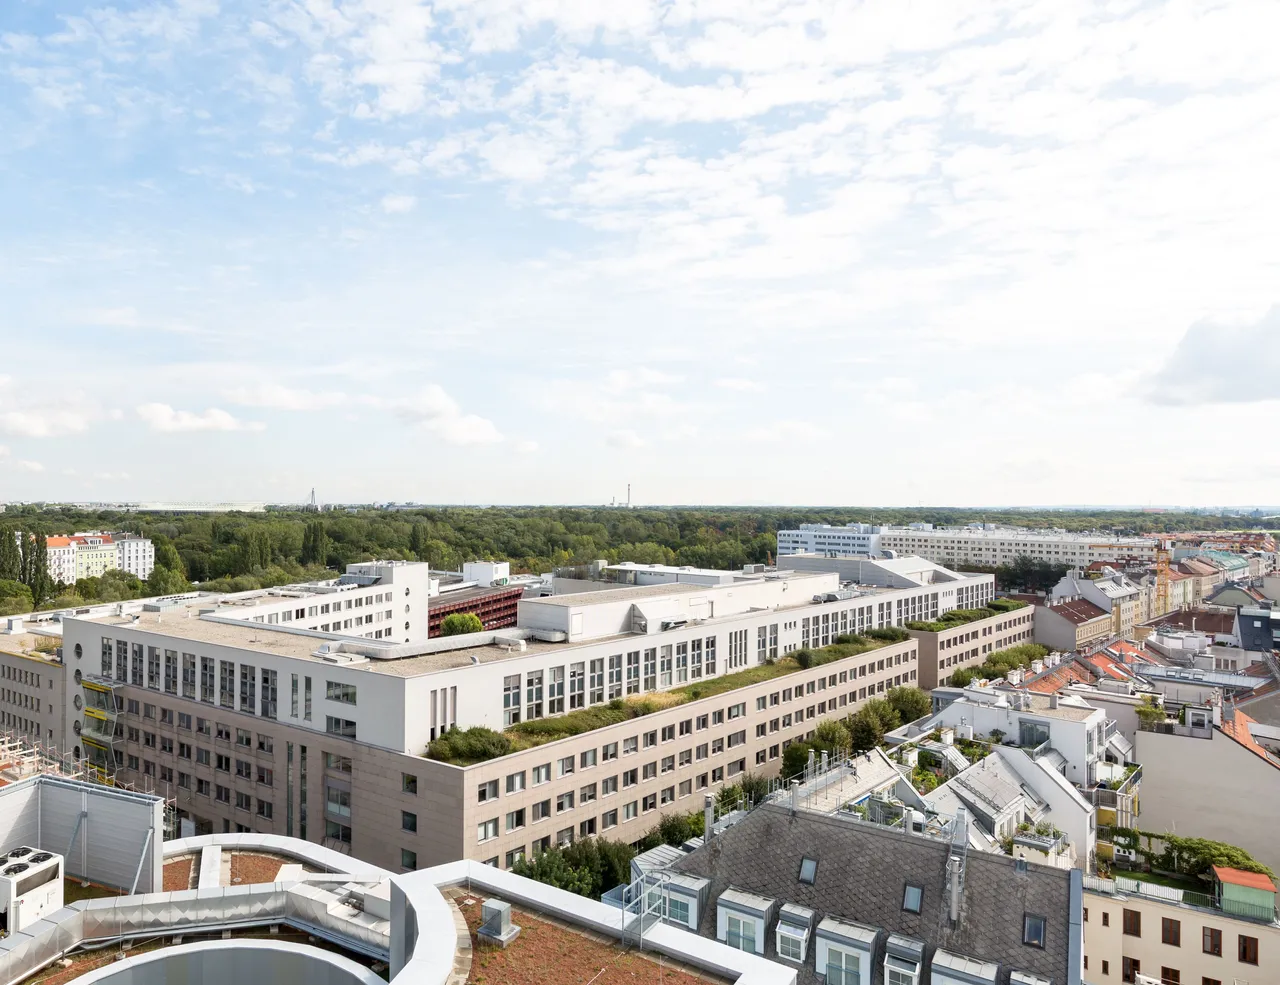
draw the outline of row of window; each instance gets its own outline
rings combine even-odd
[[[164,649],[102,637],[101,671],[104,678],[211,704],[273,720],[278,717],[278,676],[275,670],[206,657]],[[312,721],[312,677],[291,674],[290,718]],[[353,706],[357,704],[356,685],[325,681],[325,700]],[[326,717],[327,731],[354,739],[355,723],[335,717]]]
[[[1258,938],[1241,934],[1237,936],[1237,960],[1243,963],[1256,965],[1258,961]],[[1220,957],[1223,953],[1222,930],[1204,926],[1201,935],[1202,953]],[[1161,943],[1177,947],[1181,947],[1181,922],[1178,918],[1161,918]],[[1142,915],[1140,911],[1125,908],[1122,915],[1122,931],[1125,936],[1142,937]],[[1103,910],[1102,921],[1104,926],[1109,925],[1109,913]],[[1084,921],[1088,921],[1087,907],[1084,912]]]

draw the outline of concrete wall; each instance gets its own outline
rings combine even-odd
[[[6,638],[0,636],[0,731],[9,730],[23,734],[31,739],[51,743],[58,743],[65,733],[66,725],[63,667],[50,655],[10,652]]]
[[[1258,860],[1280,871],[1280,846],[1274,838],[1275,819],[1280,816],[1280,770],[1216,729],[1211,740],[1138,731],[1134,758],[1143,765],[1140,824],[1143,830],[1220,840],[1246,849]]]

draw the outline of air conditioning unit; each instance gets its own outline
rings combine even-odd
[[[11,850],[0,859],[0,932],[10,934],[24,929],[64,906],[63,856],[29,847],[20,847]]]

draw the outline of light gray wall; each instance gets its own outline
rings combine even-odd
[[[65,856],[65,874],[115,888],[131,889],[137,878],[137,892],[158,892],[162,885],[163,801],[159,798],[125,792],[92,783],[37,777],[0,788],[0,851],[26,845]]]
[[[1280,769],[1215,729],[1212,740],[1139,731],[1134,752],[1143,769],[1139,826],[1143,830],[1220,840],[1248,850],[1258,861],[1280,870],[1280,845],[1274,838],[1275,819],[1280,816]]]

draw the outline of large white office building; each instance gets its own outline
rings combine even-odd
[[[395,866],[467,856],[507,866],[543,845],[599,834],[631,842],[642,837],[664,812],[690,809],[746,771],[776,772],[785,746],[809,737],[823,718],[849,715],[867,700],[920,679],[914,638],[870,639],[830,662],[707,687],[721,677],[776,661],[801,647],[824,647],[840,636],[933,619],[961,603],[956,581],[858,586],[836,571],[754,571],[712,584],[683,582],[619,586],[520,601],[517,626],[465,636],[427,638],[429,571],[424,563],[353,564],[336,582],[225,596],[191,594],[62,614],[66,732],[56,744],[169,799],[197,832],[242,831],[296,835]],[[592,708],[619,713],[628,700],[679,690],[640,716],[608,715],[588,730],[474,762],[427,758],[427,745],[454,727],[484,726],[502,734],[516,724]],[[989,597],[991,575],[974,575],[964,599]]]
[[[961,527],[935,527],[931,524],[914,524],[907,526],[874,526],[854,523],[846,527],[806,524],[798,530],[777,532],[778,555],[801,553],[864,554],[886,551],[919,556],[943,564],[977,564],[992,566],[1010,563],[1020,556],[1082,568],[1095,561],[1111,561],[1119,559],[1155,560],[1156,541],[1143,537],[1120,537],[1098,532],[1078,533],[1057,529],[1040,530],[985,524],[973,524]]]

